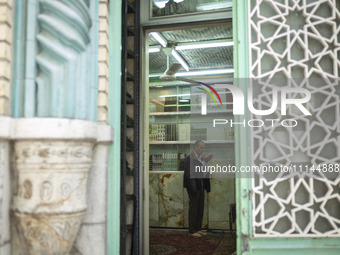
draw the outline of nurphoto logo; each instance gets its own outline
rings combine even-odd
[[[247,104],[249,112],[255,115],[266,116],[273,114],[277,109],[280,103],[281,116],[287,116],[287,107],[290,105],[295,105],[302,115],[306,116],[310,116],[311,114],[303,104],[307,103],[311,98],[311,93],[307,89],[294,87],[280,87],[273,88],[271,93],[272,101],[271,107],[268,109],[255,109],[254,105],[253,92],[251,85],[247,92]],[[245,127],[247,125],[251,127],[260,127],[266,124],[273,126],[279,123],[284,127],[294,127],[297,125],[297,121],[293,119],[286,119],[282,120],[278,119],[266,119],[251,119],[246,122],[245,118],[242,122],[236,122],[231,119],[230,120],[224,119],[213,119],[213,126],[230,124],[231,128],[234,125],[241,125]],[[217,84],[213,86],[202,84],[210,89],[217,97],[222,107],[221,97],[215,89],[228,89],[232,95],[233,99],[233,115],[245,115],[245,97],[243,91],[239,88],[233,85],[227,84]],[[207,98],[207,94],[211,97],[216,105],[216,101],[211,92],[203,88],[198,88],[207,93],[200,93],[201,103],[201,115],[207,115],[208,102]],[[288,96],[294,94],[303,95],[299,98],[291,98]]]

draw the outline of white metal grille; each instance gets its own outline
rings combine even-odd
[[[274,88],[285,86],[308,89],[313,95],[306,107],[313,115],[305,117],[296,109],[290,107],[284,119],[293,119],[299,124],[293,128],[287,128],[280,125],[252,128],[252,165],[264,164],[274,166],[302,166],[303,170],[321,166],[338,166],[340,162],[340,87],[338,78],[340,73],[340,23],[339,0],[321,0],[317,1],[305,0],[255,0],[248,3],[250,50],[250,77],[257,79],[253,84],[253,89],[257,95],[253,105],[257,109],[268,109],[272,104],[271,92]],[[281,172],[262,175],[253,177],[253,236],[340,236],[340,182],[339,173],[325,173],[321,171],[297,173],[285,173]],[[257,119],[283,119],[279,108],[270,117],[252,116]]]

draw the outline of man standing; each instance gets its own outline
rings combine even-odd
[[[185,160],[184,179],[183,185],[187,190],[189,197],[189,232],[192,236],[199,237],[207,234],[201,231],[202,225],[203,216],[204,208],[204,190],[210,193],[210,183],[209,176],[205,176],[205,172],[199,171],[199,169],[203,169],[206,165],[212,158],[212,153],[207,156],[203,156],[205,148],[205,143],[200,140],[195,142],[193,150]]]

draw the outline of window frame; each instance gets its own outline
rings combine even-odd
[[[189,13],[173,15],[162,16],[156,17],[152,17],[152,0],[140,0],[141,2],[140,9],[141,7],[141,16],[140,22],[141,26],[151,26],[160,25],[175,24],[193,22],[202,21],[202,20],[206,21],[210,21],[227,19],[231,19],[233,15],[232,12],[232,8],[213,11]]]

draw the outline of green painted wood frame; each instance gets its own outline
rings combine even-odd
[[[233,27],[234,49],[234,70],[235,68],[234,79],[235,85],[241,88],[241,89],[245,94],[247,90],[246,82],[249,72],[248,39],[247,2],[243,0],[239,1],[235,0],[233,2]],[[243,177],[236,176],[236,209],[237,219],[236,223],[237,233],[237,251],[239,255],[246,247],[247,238],[251,233],[251,201],[246,194],[246,191],[251,189],[251,179]],[[238,170],[241,165],[249,165],[251,157],[250,152],[250,130],[246,127],[239,128],[235,127],[235,160]],[[239,116],[235,116],[235,121],[240,121]],[[247,120],[249,118],[249,114],[242,117]]]
[[[120,128],[121,124],[121,46],[121,18],[122,2],[118,0],[109,1],[109,101],[108,109],[109,117],[109,124],[114,128],[113,143],[110,147],[109,157],[108,188],[108,219],[107,234],[108,254],[113,255],[120,254],[120,168],[121,170],[120,161],[120,154],[121,156],[120,147],[121,132]]]

